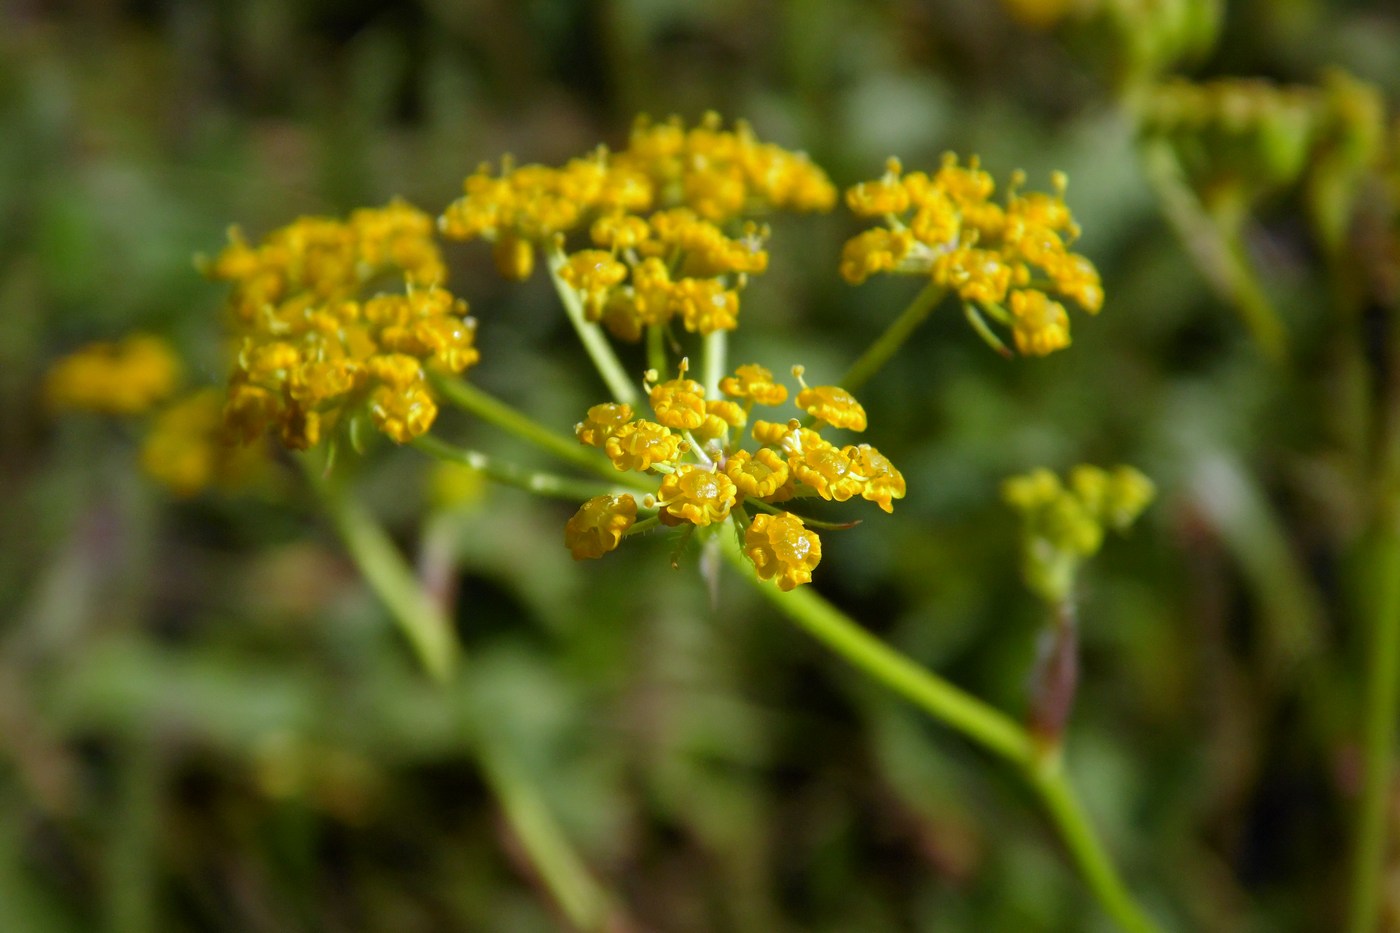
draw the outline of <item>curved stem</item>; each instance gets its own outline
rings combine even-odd
[[[470,383],[456,376],[438,375],[434,377],[434,386],[444,398],[461,408],[541,449],[561,460],[614,480],[616,472],[609,462],[599,457],[575,439],[552,430]]]
[[[427,595],[383,529],[359,501],[345,494],[343,488],[326,477],[319,466],[304,458],[299,458],[307,477],[345,544],[352,559],[373,591],[383,602],[408,639],[424,669],[436,682],[446,682],[451,676],[460,653],[460,648],[448,618]]]
[[[944,297],[946,289],[930,281],[901,313],[849,368],[838,384],[850,392],[865,383],[881,369]]]
[[[518,488],[537,495],[579,501],[607,492],[620,485],[651,489],[639,475],[614,471],[612,486],[601,487],[597,482],[577,480],[529,469],[473,450],[457,447],[428,434],[415,439],[411,445],[436,459],[463,464],[477,470],[493,481]]]
[[[548,247],[545,251],[550,276],[568,317],[589,356],[616,401],[636,405],[639,401],[639,394],[598,324],[587,319],[578,292],[560,277],[559,271],[566,261],[566,255],[558,247]]]
[[[1366,933],[1376,928],[1381,880],[1385,862],[1389,805],[1394,769],[1397,704],[1400,700],[1400,530],[1391,525],[1366,544],[1363,565],[1365,594],[1362,611],[1368,618],[1371,643],[1367,652],[1366,692],[1364,718],[1364,779],[1354,846],[1349,929],[1354,933]]]
[[[1061,768],[1059,756],[1040,756],[1029,733],[1003,712],[951,684],[874,636],[806,586],[787,592],[759,579],[735,540],[726,535],[724,553],[775,607],[792,621],[854,667],[931,715],[1014,765],[1040,796],[1047,814],[1093,894],[1123,929],[1137,933],[1148,933],[1156,928],[1129,895],[1081,808]]]

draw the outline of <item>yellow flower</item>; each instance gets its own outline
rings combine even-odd
[[[786,386],[776,382],[771,371],[757,364],[739,366],[734,375],[724,377],[720,383],[720,389],[724,394],[750,402],[770,406],[779,405],[787,399],[788,393]]]
[[[737,291],[725,288],[722,282],[716,279],[685,278],[675,284],[674,304],[687,331],[707,335],[718,331],[736,329],[738,325],[739,300]]]
[[[858,401],[849,393],[837,386],[803,387],[796,399],[796,405],[817,420],[838,428],[843,428],[859,432],[867,428],[867,417],[865,411]]]
[[[858,234],[844,244],[839,273],[851,284],[861,284],[876,273],[896,271],[905,257],[910,254],[914,243],[914,236],[909,230],[890,230],[883,228],[875,228]]]
[[[1027,354],[1044,355],[1069,344],[1068,317],[1050,295],[1064,296],[1092,314],[1103,305],[1103,292],[1097,271],[1087,258],[1069,251],[1068,245],[1080,232],[1064,199],[1067,182],[1063,173],[1052,174],[1052,193],[1020,193],[1023,173],[1013,173],[1004,204],[993,203],[994,181],[974,157],[964,166],[950,153],[932,176],[919,172],[905,174],[897,160],[889,161],[884,177],[856,185],[847,192],[847,202],[856,214],[880,219],[883,223],[855,235],[844,246],[840,269],[842,276],[855,285],[878,273],[925,275],[967,304],[978,332],[999,350],[1005,349],[975,311],[981,307],[993,320],[1012,329],[1018,349]],[[1002,306],[1009,294],[1023,305],[1024,315],[1008,314]],[[1038,300],[1016,299],[1013,290],[1042,295]]]
[[[631,406],[625,403],[604,403],[590,407],[584,421],[576,424],[575,433],[581,443],[594,447],[602,447],[606,440],[632,419],[633,413]]]
[[[742,427],[746,422],[746,415],[740,405],[728,400],[713,400],[705,403],[706,416],[703,424],[695,430],[696,436],[704,440],[717,439],[725,436],[731,427]]]
[[[1045,293],[1039,291],[1017,290],[1010,294],[1010,308],[1013,319],[1013,334],[1018,351],[1027,355],[1043,356],[1069,345],[1070,341],[1068,314],[1060,303],[1049,300]]]
[[[231,282],[229,306],[241,346],[230,378],[226,420],[233,434],[248,441],[271,429],[288,445],[298,449],[312,446],[346,417],[367,413],[370,421],[398,444],[428,431],[438,410],[427,383],[428,369],[460,373],[480,360],[466,303],[438,285],[445,273],[429,216],[397,200],[386,207],[357,210],[345,221],[307,216],[271,233],[253,248],[234,230],[229,247],[205,269],[213,277]],[[362,296],[368,284],[398,275],[403,292]]]
[[[686,129],[677,117],[659,125],[640,117],[634,127],[628,148],[617,155],[615,161],[646,174],[667,200],[678,201],[709,221],[725,221],[743,212],[776,209],[801,211],[830,210],[837,194],[826,175],[803,155],[757,140],[748,124],[739,121],[731,132],[723,130],[719,116],[709,112],[698,126]]]
[[[653,422],[639,419],[625,424],[605,440],[604,451],[618,471],[645,472],[657,464],[669,464],[677,458],[684,444],[683,439],[664,426]]]
[[[565,525],[565,545],[569,548],[574,559],[597,558],[619,546],[622,538],[635,522],[637,511],[637,505],[632,495],[602,495],[588,500]]]
[[[795,480],[804,484],[825,500],[845,501],[863,491],[863,479],[855,464],[846,453],[830,444],[810,429],[799,429],[784,441],[789,446],[788,463]]]
[[[773,448],[765,447],[752,454],[745,450],[736,451],[728,457],[724,465],[725,474],[733,481],[739,493],[747,497],[770,500],[789,482],[790,472],[787,462]]]
[[[892,499],[902,499],[906,493],[906,483],[902,475],[884,455],[871,445],[861,444],[844,448],[843,452],[864,479],[861,495],[864,499],[874,502],[887,513],[893,512]]]
[[[745,534],[745,552],[752,561],[759,577],[766,580],[774,579],[781,590],[788,591],[811,580],[811,574],[821,559],[821,543],[817,535],[805,529],[801,519],[788,513],[778,515],[760,514],[755,516]]]
[[[758,443],[769,446],[775,446],[781,444],[794,428],[795,422],[785,423],[772,422],[760,419],[754,422],[751,429],[752,436]]]
[[[902,167],[898,159],[892,158],[887,161],[887,174],[879,180],[859,183],[847,191],[846,200],[848,207],[859,216],[880,216],[888,214],[903,214],[910,206],[909,192],[901,182]]]
[[[437,407],[431,395],[420,385],[415,384],[399,389],[386,385],[376,388],[370,396],[369,411],[376,427],[391,438],[395,443],[404,444],[426,433],[436,418]]]
[[[745,450],[729,429],[745,425],[752,404],[782,402],[788,393],[767,368],[750,363],[720,382],[729,398],[706,401],[703,386],[686,377],[688,361],[682,360],[677,378],[655,385],[656,372],[648,372],[645,385],[658,421],[632,420],[629,406],[612,404],[594,406],[575,430],[582,442],[602,447],[617,469],[663,474],[655,494],[638,499],[638,508],[657,512],[646,521],[669,526],[688,525],[704,529],[733,519],[742,528],[749,512],[732,513],[740,500],[763,513],[751,524],[746,538],[765,579],[776,579],[785,590],[807,581],[821,554],[815,534],[806,531],[800,519],[785,512],[773,518],[776,505],[809,496],[844,502],[859,495],[889,513],[906,491],[905,479],[883,454],[868,444],[838,448],[796,419],[783,423],[756,420],[751,431],[759,447]],[[831,386],[811,388],[804,384],[796,404],[823,425],[864,429],[865,412],[847,392]],[[793,367],[793,374],[802,382],[803,367]]]
[[[85,410],[114,415],[133,415],[142,413],[172,394],[180,383],[182,368],[174,349],[160,337],[137,334],[116,342],[99,342],[86,345],[53,365],[45,376],[44,394],[47,403],[53,410]]]
[[[675,472],[664,477],[656,498],[662,508],[661,517],[664,522],[683,521],[699,526],[707,525],[725,520],[736,500],[736,484],[725,474],[697,464],[680,464]]]
[[[707,415],[703,387],[697,382],[683,377],[655,385],[649,392],[649,400],[659,423],[671,428],[683,431],[698,428],[704,423]]]
[[[602,317],[603,308],[610,290],[626,279],[629,270],[624,264],[616,260],[608,251],[590,249],[573,253],[559,271],[560,278],[580,292],[587,318],[596,321]]]

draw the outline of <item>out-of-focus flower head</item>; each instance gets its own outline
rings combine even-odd
[[[1022,516],[1022,549],[1024,578],[1033,592],[1049,603],[1059,603],[1070,596],[1080,564],[1100,550],[1106,529],[1124,533],[1155,498],[1155,487],[1145,475],[1130,466],[1119,466],[1110,471],[1089,465],[1074,466],[1065,484],[1050,470],[1041,468],[1006,480],[1002,486],[1003,499]]]
[[[1053,193],[1022,192],[1023,174],[1015,173],[1003,204],[992,200],[996,184],[974,156],[965,166],[949,153],[936,173],[905,172],[898,159],[890,159],[883,177],[858,184],[847,191],[846,201],[853,213],[880,222],[846,242],[841,262],[841,275],[855,285],[877,274],[903,274],[930,277],[934,283],[958,295],[978,332],[1000,351],[1005,349],[981,315],[1010,330],[1019,353],[1043,356],[1070,344],[1069,316],[1059,298],[1072,301],[1090,314],[1099,312],[1105,299],[1097,270],[1087,258],[1068,249],[1080,232],[1064,199],[1067,179],[1061,172],[1052,175]]]
[[[677,378],[661,382],[650,372],[647,396],[655,419],[635,418],[630,406],[612,403],[594,406],[575,430],[581,442],[602,449],[617,469],[660,477],[655,494],[601,496],[586,503],[565,528],[565,542],[576,558],[597,557],[616,548],[629,532],[659,525],[704,528],[732,523],[742,534],[743,547],[762,579],[772,579],[785,591],[809,580],[821,554],[820,540],[809,524],[785,506],[804,497],[840,501],[861,497],[889,512],[906,491],[904,478],[885,456],[868,444],[837,446],[820,433],[828,426],[860,432],[866,425],[865,411],[850,394],[836,386],[803,387],[795,402],[813,420],[809,427],[794,417],[783,423],[750,419],[755,407],[782,405],[789,393],[764,366],[746,365],[721,381],[722,399],[708,399],[702,385],[685,377],[684,363]],[[745,447],[741,428],[750,426],[755,446]],[[801,382],[803,369],[794,366],[794,374]]]
[[[44,397],[49,407],[57,411],[82,410],[115,415],[134,415],[144,413],[176,392],[184,370],[174,349],[162,338],[145,334],[134,334],[115,342],[97,342],[86,345],[55,363],[45,376]]]
[[[679,322],[687,331],[705,334],[738,326],[739,296],[749,277],[767,269],[766,228],[743,218],[778,210],[807,211],[831,209],[837,193],[825,173],[804,155],[757,139],[749,126],[741,122],[728,131],[713,112],[689,129],[677,117],[658,124],[640,117],[625,149],[614,153],[601,148],[560,168],[504,162],[499,172],[485,165],[465,181],[465,194],[450,205],[439,222],[445,236],[456,239],[482,238],[492,243],[497,269],[507,278],[526,279],[534,269],[537,251],[544,251],[558,277],[577,294],[588,320],[602,322],[618,339],[637,340],[649,327]],[[570,235],[587,230],[588,245],[570,245]]]
[[[269,234],[254,247],[233,230],[230,245],[204,268],[212,278],[230,282],[229,312],[239,343],[224,413],[231,430],[248,442],[273,429],[288,448],[304,449],[315,445],[344,419],[352,426],[364,417],[398,444],[427,432],[438,412],[426,375],[431,367],[459,373],[478,361],[474,323],[465,304],[441,286],[446,271],[436,242],[432,217],[399,200],[383,207],[356,210],[346,220],[307,216]]]
[[[264,438],[246,446],[231,438],[223,419],[223,391],[212,387],[198,390],[180,398],[155,415],[141,446],[141,465],[145,472],[179,497],[193,496],[212,486],[237,487],[255,480],[269,465],[268,453]]]

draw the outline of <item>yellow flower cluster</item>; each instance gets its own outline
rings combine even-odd
[[[1138,470],[1123,465],[1109,471],[1089,465],[1074,466],[1065,484],[1052,472],[1042,468],[1007,480],[1003,485],[1003,499],[1023,517],[1023,570],[1028,586],[1047,602],[1059,602],[1069,597],[1079,564],[1099,551],[1106,529],[1124,533],[1156,496],[1152,482]]]
[[[767,231],[751,223],[744,226],[738,238],[727,238],[714,223],[704,220],[689,208],[671,208],[644,219],[634,215],[616,215],[600,218],[589,229],[595,248],[573,252],[559,270],[560,279],[578,291],[588,320],[601,321],[617,338],[636,342],[649,326],[663,326],[678,318],[688,332],[706,334],[738,327],[739,291],[746,283],[748,274],[764,272],[769,258],[762,247]]]
[[[610,403],[594,406],[575,430],[581,443],[602,449],[617,469],[660,476],[658,491],[640,498],[629,494],[599,496],[586,502],[565,526],[565,542],[576,559],[599,557],[617,547],[628,532],[655,524],[706,528],[730,521],[743,533],[743,547],[763,579],[773,579],[785,591],[808,581],[821,556],[821,541],[802,519],[777,505],[806,496],[839,501],[862,497],[889,512],[906,491],[904,478],[888,459],[869,444],[836,446],[819,433],[826,426],[859,431],[866,427],[866,414],[858,402],[838,386],[801,387],[795,405],[809,416],[810,428],[795,418],[783,423],[750,419],[755,406],[778,406],[788,399],[788,391],[764,366],[746,365],[721,381],[722,399],[707,399],[702,385],[685,377],[684,363],[678,378],[658,383],[650,372],[647,390],[654,420],[635,417],[630,405]],[[748,425],[757,446],[751,450],[739,446],[738,430]],[[802,382],[803,369],[794,367],[794,375]],[[644,523],[637,520],[640,512],[651,513]]]
[[[853,186],[846,194],[847,205],[859,216],[878,219],[883,223],[851,238],[842,250],[841,273],[851,284],[858,284],[878,273],[930,276],[934,283],[960,296],[978,333],[999,349],[1005,349],[980,315],[984,313],[1010,330],[1019,353],[1043,356],[1070,344],[1070,327],[1066,309],[1051,294],[1073,301],[1090,314],[1100,311],[1104,296],[1098,272],[1088,259],[1068,249],[1080,232],[1063,197],[1068,180],[1060,172],[1053,175],[1053,194],[1019,192],[1025,177],[1014,174],[1004,205],[991,200],[996,184],[974,156],[965,167],[950,153],[936,173],[904,172],[899,160],[890,159],[883,177]]]
[[[47,404],[54,410],[83,410],[115,415],[132,415],[144,413],[177,390],[182,374],[182,367],[174,350],[162,338],[137,333],[116,342],[101,342],[89,344],[56,362],[46,374],[44,393]]]
[[[355,210],[347,220],[306,216],[268,235],[256,246],[250,246],[235,229],[229,246],[205,268],[210,276],[233,284],[228,306],[240,341],[224,415],[231,429],[247,442],[274,428],[289,449],[312,447],[346,415],[352,423],[363,414],[398,444],[427,432],[438,412],[426,378],[428,366],[459,373],[477,361],[474,320],[467,316],[467,305],[441,287],[445,272],[430,216],[398,200],[384,207]],[[379,286],[405,289],[365,296]]]
[[[836,192],[826,175],[805,156],[758,140],[745,122],[725,131],[717,114],[708,114],[699,126],[687,129],[677,118],[656,125],[642,118],[635,125],[626,149],[615,153],[602,149],[557,168],[506,163],[498,175],[487,165],[465,180],[464,195],[448,207],[439,224],[445,236],[457,239],[483,238],[492,243],[497,269],[507,278],[524,279],[533,272],[537,248],[548,252],[562,280],[578,292],[588,320],[601,321],[620,339],[637,340],[648,326],[679,320],[688,331],[705,334],[737,327],[738,293],[748,277],[767,268],[766,230],[752,223],[724,227],[742,216],[772,210],[830,210]],[[591,245],[564,256],[566,234],[587,228]]]

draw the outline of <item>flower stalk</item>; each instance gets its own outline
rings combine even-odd
[[[584,348],[616,402],[636,405],[639,400],[639,393],[598,324],[588,320],[578,292],[561,278],[560,271],[567,262],[567,256],[560,247],[554,246],[546,250],[547,263],[550,276],[562,305]]]
[[[900,348],[940,302],[946,293],[946,289],[935,282],[930,282],[920,290],[906,307],[846,371],[839,384],[850,392],[862,386],[881,369]]]
[[[1033,736],[1006,714],[944,680],[860,627],[857,623],[807,587],[784,592],[758,579],[736,542],[725,536],[725,556],[788,619],[865,675],[909,701],[931,716],[1012,764],[1039,796],[1047,815],[1089,888],[1122,929],[1136,933],[1149,933],[1158,929],[1132,898],[1095,833],[1065,774],[1060,756],[1039,756]]]

